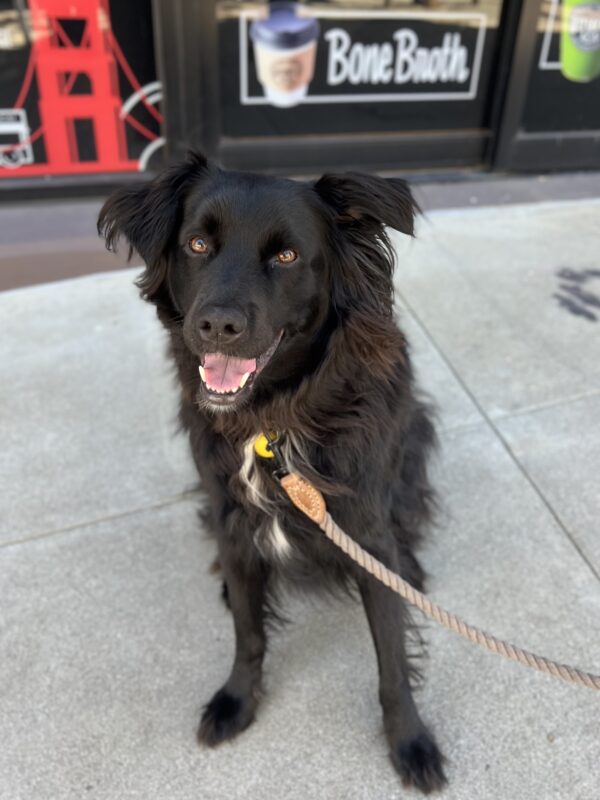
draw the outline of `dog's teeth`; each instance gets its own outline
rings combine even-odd
[[[249,372],[248,372],[243,375],[241,380],[239,386],[240,389],[244,387],[249,378],[251,373]]]
[[[199,368],[199,373],[201,378],[203,382],[206,382],[205,373],[205,371],[202,365],[200,365]]]

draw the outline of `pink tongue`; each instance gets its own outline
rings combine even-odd
[[[256,369],[256,359],[240,359],[217,353],[211,353],[205,355],[204,364],[205,382],[208,388],[218,390],[222,392],[230,391],[234,391],[238,389],[243,375],[248,372],[254,372]]]

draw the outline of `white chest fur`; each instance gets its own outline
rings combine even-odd
[[[291,553],[291,545],[284,531],[273,504],[268,496],[259,471],[256,466],[256,456],[254,448],[254,438],[244,444],[243,453],[243,461],[239,473],[239,477],[248,499],[251,503],[263,511],[265,515],[265,521],[255,533],[255,542],[264,555],[281,559],[288,557]]]

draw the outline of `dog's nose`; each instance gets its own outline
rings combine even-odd
[[[243,334],[247,326],[247,318],[241,311],[234,308],[219,306],[204,306],[199,316],[199,333],[202,340],[207,342],[219,344],[231,344]]]

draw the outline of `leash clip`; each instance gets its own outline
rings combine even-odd
[[[272,470],[273,477],[279,481],[289,473],[285,466],[285,461],[281,453],[280,446],[283,438],[280,432],[270,430],[262,434],[257,437],[254,447],[256,454],[263,459],[272,459],[274,463],[274,467]]]

